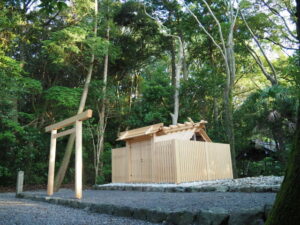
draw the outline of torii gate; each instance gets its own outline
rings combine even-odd
[[[55,167],[56,145],[57,138],[74,133],[76,134],[75,151],[75,196],[78,200],[82,198],[82,121],[86,120],[92,117],[92,110],[89,109],[84,112],[77,115],[64,120],[55,124],[47,126],[45,129],[46,133],[51,131],[50,152],[49,160],[48,181],[47,192],[48,196],[53,195],[54,177]],[[75,122],[75,127],[59,133],[57,133],[57,130],[74,124]]]

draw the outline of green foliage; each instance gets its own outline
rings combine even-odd
[[[41,8],[41,11],[51,14],[51,13],[55,13],[56,11],[60,11],[67,8],[68,7],[64,0],[57,1],[55,0],[42,0],[38,3],[41,3],[37,6]]]
[[[167,124],[170,120],[170,114],[171,109],[170,102],[172,98],[173,89],[170,85],[170,80],[163,71],[164,68],[163,65],[159,65],[155,68],[148,68],[151,69],[155,69],[155,73],[151,72],[151,76],[149,80],[143,80],[141,84],[141,90],[140,90],[143,94],[139,100],[137,95],[134,100],[129,117],[126,122],[130,127],[137,127],[163,122]],[[145,73],[146,77],[150,75],[150,71],[146,69]]]
[[[277,176],[283,176],[285,167],[284,166],[281,162],[271,157],[267,157],[260,161],[251,161],[245,160],[242,162],[240,162],[239,168],[239,173],[240,175],[245,177],[260,176],[268,176],[272,175]]]
[[[96,184],[102,184],[111,182],[111,162],[111,148],[112,148],[110,144],[109,143],[105,143],[104,151],[101,157],[101,161],[103,162],[102,175],[99,175],[96,180]]]
[[[72,110],[74,110],[78,107],[82,90],[81,88],[71,88],[60,86],[53,86],[44,92],[44,97],[47,102],[48,100],[49,105],[51,105],[51,108],[57,109],[60,108]]]
[[[163,122],[168,126],[171,122],[170,114],[173,110],[172,61],[172,50],[177,62],[177,50],[172,44],[172,37],[162,35],[156,22],[145,14],[143,1],[100,1],[97,21],[98,31],[94,34],[94,14],[93,1],[77,0],[69,4],[63,0],[58,1],[32,0],[32,4],[38,7],[28,7],[20,1],[12,1],[0,2],[0,172],[0,184],[14,184],[17,170],[24,170],[27,183],[46,183],[48,162],[49,134],[44,133],[44,127],[53,122],[73,116],[77,111],[86,75],[90,66],[91,54],[95,55],[91,82],[86,107],[94,110],[93,118],[84,124],[84,171],[86,183],[94,183],[93,154],[90,129],[96,132],[99,120],[99,112],[104,101],[106,105],[107,125],[105,133],[105,149],[101,157],[103,164],[101,175],[97,179],[98,183],[111,182],[111,149],[125,143],[115,141],[119,131]],[[280,175],[283,170],[284,160],[291,147],[291,142],[295,129],[297,100],[295,95],[299,89],[299,55],[285,56],[280,52],[280,48],[267,39],[292,47],[293,37],[285,30],[281,20],[265,8],[262,2],[242,0],[240,7],[248,22],[269,56],[277,72],[279,85],[272,88],[244,45],[249,44],[259,53],[258,49],[253,45],[252,37],[239,15],[234,29],[236,69],[236,81],[234,87],[233,106],[236,146],[239,156],[248,147],[251,140],[275,141],[282,151],[282,155],[275,154],[257,162],[242,159],[239,163],[240,175]],[[198,25],[193,17],[175,1],[154,1],[147,1],[146,11],[158,18],[170,33],[181,37],[184,44],[184,61],[188,79],[181,78],[179,122],[185,122],[189,116],[195,121],[203,119],[208,121],[207,132],[214,142],[226,142],[226,133],[224,127],[224,108],[223,99],[225,79],[223,60],[219,50]],[[192,10],[220,45],[220,36],[214,20],[209,14],[203,2],[189,1]],[[211,7],[223,30],[223,37],[228,35],[227,1],[213,1]],[[108,78],[106,95],[103,95],[103,81],[104,57],[108,53]],[[67,138],[62,138],[58,145],[56,170],[60,165]],[[274,7],[288,7],[291,12],[293,7],[281,1],[267,1]],[[74,169],[70,167],[65,182],[73,182]],[[296,34],[292,26],[291,33]],[[289,21],[293,21],[293,14]],[[109,39],[107,31],[109,26]]]
[[[80,44],[81,44],[85,41],[87,34],[86,30],[84,28],[77,26],[72,26],[74,27],[69,27],[52,33],[50,39],[48,40],[43,41],[45,54],[48,54],[53,63],[58,65],[66,63],[70,63],[71,58],[72,60],[72,55],[81,53],[82,50]]]
[[[12,176],[12,175],[9,169],[0,165],[0,179],[2,179],[4,177],[8,177]]]

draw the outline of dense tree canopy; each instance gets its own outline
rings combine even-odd
[[[0,2],[0,184],[14,184],[17,170],[24,170],[30,184],[45,184],[48,164],[49,135],[44,132],[44,126],[77,114],[88,73],[92,67],[92,76],[85,107],[95,110],[94,118],[84,125],[84,165],[85,183],[110,182],[111,167],[110,156],[112,147],[121,146],[116,140],[119,131],[162,122],[171,125],[174,105],[174,94],[177,90],[179,106],[178,122],[183,122],[189,117],[195,121],[208,120],[207,131],[213,141],[230,143],[236,160],[237,176],[282,175],[287,162],[287,157],[292,147],[292,140],[296,130],[298,99],[297,95],[299,68],[298,40],[296,29],[295,2],[288,0],[269,1],[265,0],[217,1],[202,0],[192,1],[172,0],[154,1],[138,1],[98,0],[97,17],[94,10],[95,1],[78,0],[66,1],[9,0]],[[60,167],[68,139],[64,138],[58,145],[56,168]],[[95,154],[95,140],[103,138],[104,142],[99,155]],[[69,169],[64,182],[73,182],[74,169]],[[95,172],[94,158],[99,156],[99,173]],[[176,86],[176,69],[179,74],[180,87]]]

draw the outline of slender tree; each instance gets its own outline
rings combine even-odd
[[[65,149],[65,152],[62,163],[57,174],[55,178],[54,185],[54,191],[58,191],[62,183],[66,173],[70,160],[72,152],[74,147],[75,137],[75,133],[72,133],[69,138],[68,141],[67,145]],[[88,67],[87,73],[83,90],[77,114],[82,113],[85,107],[86,102],[89,88],[93,71],[94,63],[95,59],[95,55],[96,54],[92,53]],[[98,0],[95,0],[94,5],[94,22],[93,33],[94,37],[97,37],[98,9]]]
[[[239,12],[239,4],[236,0],[231,0],[227,2],[227,15],[229,26],[229,30],[226,39],[224,36],[225,32],[222,27],[219,20],[214,13],[209,5],[206,0],[202,0],[207,8],[209,13],[217,24],[219,36],[221,44],[219,44],[209,31],[204,26],[197,16],[193,12],[188,5],[184,4],[187,10],[195,19],[199,26],[204,32],[212,41],[219,50],[224,60],[226,76],[226,80],[224,86],[224,95],[223,97],[225,117],[225,122],[227,137],[231,147],[231,155],[233,170],[234,177],[237,177],[236,159],[235,146],[235,142],[233,120],[232,90],[233,90],[236,73],[236,67],[234,49],[234,29],[236,22],[237,16]],[[180,2],[179,0],[176,1]]]
[[[102,100],[100,108],[100,110],[98,110],[99,118],[99,124],[97,133],[98,139],[97,143],[97,147],[94,153],[94,159],[95,179],[95,183],[96,183],[100,171],[100,175],[104,175],[102,173],[102,169],[103,165],[101,159],[102,153],[103,155],[104,145],[104,137],[107,121],[106,109],[107,99],[107,80],[108,74],[109,52],[109,47],[107,47],[106,53],[104,59],[103,81],[102,94]],[[107,13],[106,11],[107,16],[106,20],[107,24],[106,33],[106,39],[109,43],[110,33],[110,28],[108,16],[109,16],[109,4],[107,1]]]
[[[166,36],[170,37],[175,40],[176,42],[177,40],[177,47],[171,51],[175,51],[176,48],[177,50],[177,63],[176,61],[175,66],[172,66],[172,70],[174,67],[175,71],[175,77],[173,82],[174,88],[173,102],[174,104],[172,113],[170,113],[172,120],[172,124],[175,125],[178,123],[179,109],[179,99],[180,79],[180,75],[182,71],[184,53],[183,44],[180,36],[172,34],[171,34],[167,31],[166,27],[162,25],[161,21],[159,21],[159,19],[153,17],[146,12],[146,7],[145,10],[145,14],[149,17],[155,21],[159,28],[161,33]],[[172,62],[176,60],[175,54],[172,53]],[[173,45],[173,40],[171,41],[172,45]],[[174,73],[173,70],[172,73]]]

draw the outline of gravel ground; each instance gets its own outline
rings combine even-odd
[[[160,183],[162,184],[156,183],[112,183],[101,185],[96,185],[100,187],[102,187],[100,186],[107,187],[122,186],[145,187],[200,187],[215,186],[219,186],[221,185],[233,187],[244,186],[266,186],[279,185],[283,182],[283,177],[279,176],[262,176],[258,177],[250,177],[234,179],[223,179],[221,180],[203,181],[190,182],[178,184]]]
[[[231,192],[199,192],[185,193],[153,192],[125,191],[86,190],[83,193],[83,198],[81,201],[93,203],[106,204],[110,204],[120,206],[127,206],[137,208],[153,209],[167,211],[181,211],[186,210],[192,212],[196,212],[202,209],[209,209],[215,207],[223,208],[231,212],[239,211],[242,209],[247,209],[259,207],[262,207],[266,204],[272,204],[275,199],[275,193],[253,193]],[[62,189],[53,195],[54,197],[58,197],[71,199],[74,198],[74,192],[68,189]],[[29,193],[46,196],[46,191],[34,191]]]
[[[91,225],[101,224],[118,225],[150,225],[155,223],[148,222],[132,219],[126,218],[94,213],[87,212],[83,210],[70,208],[58,205],[55,205],[47,203],[32,201],[24,199],[16,199],[14,193],[0,193],[0,225],[32,225],[30,224],[39,225]]]

